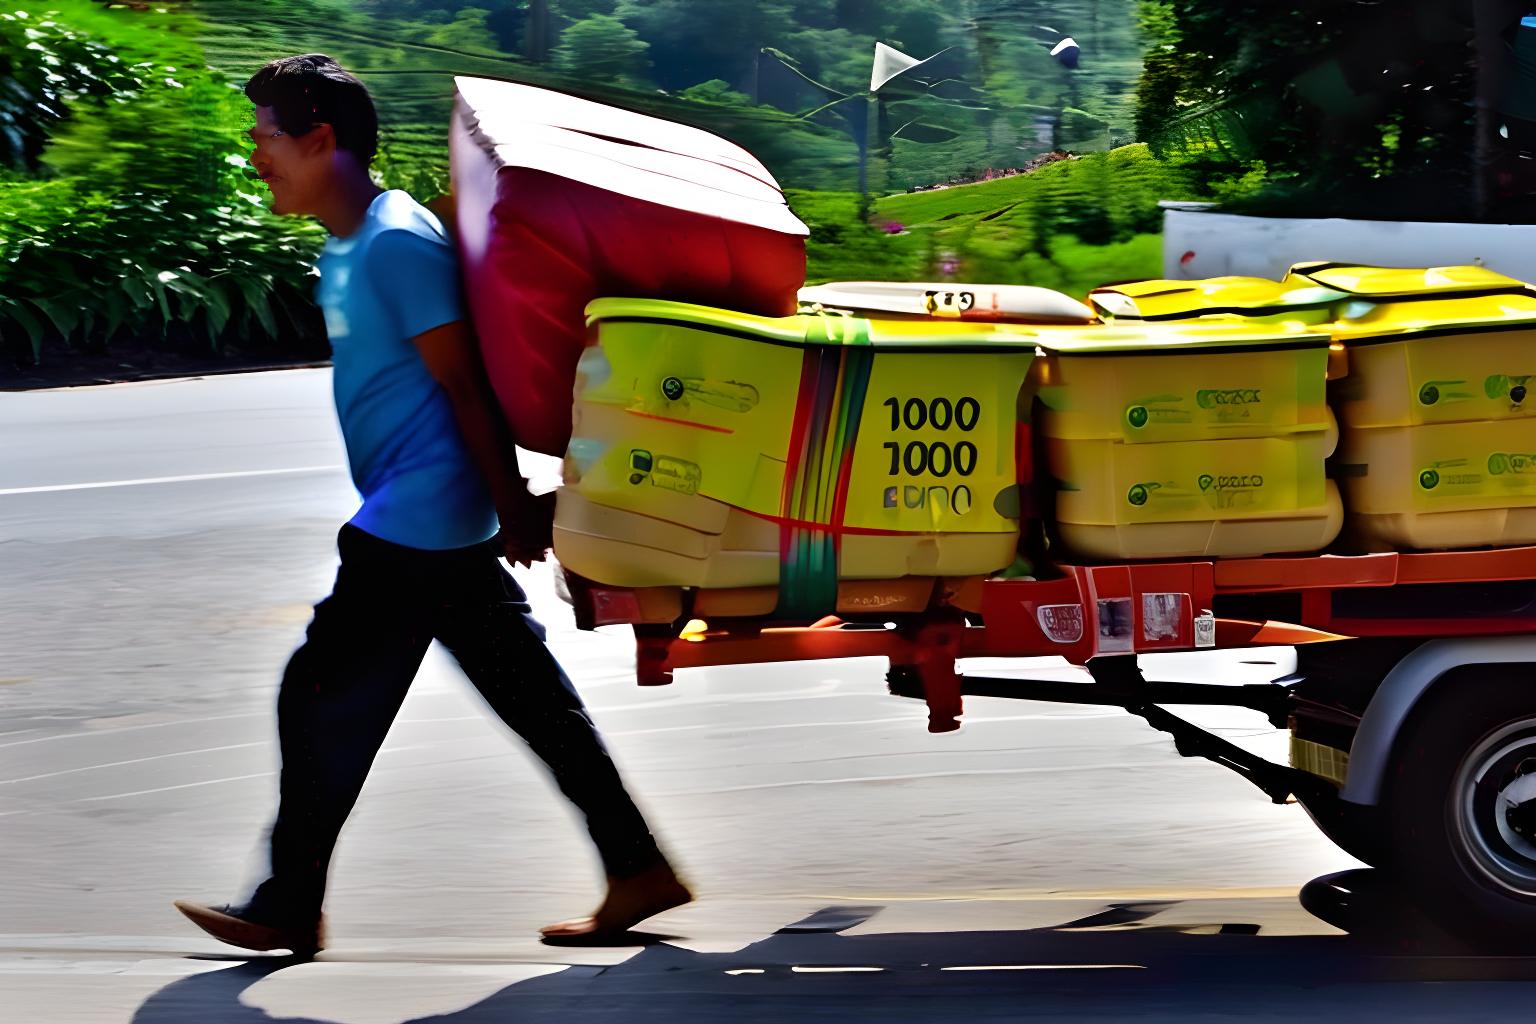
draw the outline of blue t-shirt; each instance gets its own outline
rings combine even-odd
[[[466,448],[447,393],[432,376],[411,338],[431,329],[463,318],[456,254],[435,217],[403,191],[390,190],[375,198],[360,229],[347,238],[330,238],[317,265],[322,279],[317,292],[333,351],[335,399],[354,483],[365,501],[350,523],[383,540],[418,549],[443,550],[481,543],[495,534],[499,525],[487,486]]]

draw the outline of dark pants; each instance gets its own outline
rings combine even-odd
[[[586,815],[588,830],[610,875],[629,878],[661,862],[661,855],[570,681],[544,645],[542,626],[531,618],[524,594],[486,545],[445,551],[427,551],[398,546],[349,525],[339,531],[341,563],[333,593],[317,606],[305,643],[288,662],[277,703],[282,764],[279,813],[271,837],[272,876],[259,887],[246,913],[253,920],[283,928],[310,926],[319,918],[329,863],[335,842],[432,639],[448,649],[493,710],[546,762],[562,792]]]

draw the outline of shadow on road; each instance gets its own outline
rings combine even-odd
[[[1536,980],[1536,957],[1404,954],[1378,942],[1346,936],[1266,936],[1244,923],[1157,926],[1156,915],[1171,903],[1122,904],[1063,926],[1026,930],[838,935],[873,915],[880,907],[832,907],[733,953],[698,953],[665,944],[650,946],[622,964],[605,968],[580,966],[514,984],[461,1011],[416,1019],[416,1024],[484,1024],[536,1020],[628,1024],[639,1021],[803,1022],[805,1018],[872,1021],[949,1021],[962,1019],[1187,1020],[1194,1014],[1277,1021],[1305,1014],[1317,1019],[1467,1019],[1468,982]],[[253,1024],[274,1019],[239,1002],[241,991],[293,961],[268,960],[176,981],[143,1003],[133,1024]],[[1536,985],[1477,985],[1476,1020],[1527,1020]]]

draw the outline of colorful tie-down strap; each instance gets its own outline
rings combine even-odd
[[[839,536],[856,438],[874,358],[862,320],[846,321],[844,344],[806,347],[781,513],[780,540],[780,586],[777,616],[792,619],[814,619],[835,611],[837,593]],[[828,317],[830,329],[836,331],[837,321]]]

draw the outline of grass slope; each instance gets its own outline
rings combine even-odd
[[[871,279],[1030,284],[1054,288],[1077,296],[1108,282],[1161,275],[1161,199],[1206,199],[1191,174],[1153,158],[1144,145],[1133,145],[1051,164],[1030,174],[937,191],[890,196],[875,201],[870,212],[875,223],[900,224],[904,233],[894,235],[863,223],[857,194],[790,193],[791,205],[813,230],[808,245],[808,281]]]

